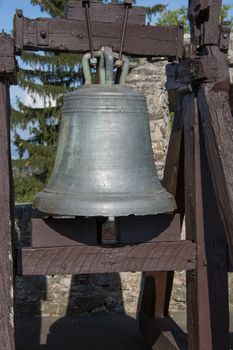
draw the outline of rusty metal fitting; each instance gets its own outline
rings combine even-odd
[[[119,59],[118,58],[115,62],[115,67],[120,68],[122,68],[124,63],[123,60]]]
[[[114,217],[109,217],[103,225],[102,228],[102,244],[109,244],[109,245],[118,243],[119,237],[119,233],[117,225]]]

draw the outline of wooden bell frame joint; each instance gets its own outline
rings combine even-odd
[[[219,26],[218,21],[222,1],[202,0],[190,0],[188,13],[191,26],[191,45],[183,51],[183,35],[182,26],[165,28],[144,25],[146,12],[142,7],[127,8],[127,17],[125,7],[114,2],[105,6],[95,1],[88,1],[91,32],[86,19],[86,8],[81,1],[70,1],[66,5],[65,19],[29,19],[24,17],[22,11],[17,10],[14,20],[15,39],[4,33],[0,34],[0,272],[1,276],[0,291],[0,313],[2,318],[0,324],[0,350],[15,350],[14,331],[13,295],[15,273],[21,275],[41,275],[91,273],[130,271],[143,271],[145,279],[139,316],[140,327],[151,349],[180,349],[185,335],[168,315],[174,270],[187,270],[187,345],[189,350],[228,349],[229,316],[227,282],[227,272],[231,270],[229,261],[233,254],[233,190],[232,185],[233,159],[232,119],[228,98],[229,76],[226,56],[229,42],[229,28],[224,24]],[[103,46],[110,46],[116,51],[133,56],[163,56],[174,62],[167,66],[167,89],[178,89],[177,109],[171,134],[163,182],[163,186],[175,196],[178,208],[174,215],[159,215],[151,218],[147,226],[140,217],[136,223],[126,219],[119,219],[117,224],[122,234],[111,237],[112,231],[111,224],[107,223],[104,230],[99,230],[99,223],[94,220],[74,219],[61,219],[41,218],[32,218],[31,247],[17,249],[17,259],[14,259],[15,244],[13,230],[14,225],[12,179],[10,149],[10,109],[9,84],[16,83],[16,68],[15,53],[19,54],[24,50],[45,50],[84,53],[90,51],[90,33],[95,33],[92,37],[93,50],[98,50]],[[184,214],[186,218],[186,240],[180,240],[181,230]],[[126,18],[126,27],[122,34],[122,25]],[[113,246],[108,245],[114,241],[119,242]],[[79,243],[75,238],[79,234]]]

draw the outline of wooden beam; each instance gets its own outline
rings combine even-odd
[[[206,256],[208,276],[209,293],[210,313],[212,336],[212,342],[213,350],[224,349],[228,349],[229,339],[229,311],[228,288],[228,256],[226,236],[224,226],[219,213],[210,170],[204,144],[202,129],[200,129],[200,143],[201,165],[202,191],[204,224],[205,234]]]
[[[189,270],[195,268],[196,245],[189,241],[182,241],[180,242],[168,242],[146,243],[138,245],[128,246],[119,246],[107,248],[101,247],[85,246],[50,248],[24,248],[18,252],[18,275],[45,275],[91,273],[99,273],[143,271],[161,271],[182,270]]]
[[[191,0],[189,2],[188,15],[191,26],[191,39],[192,43],[199,46],[212,45],[218,45],[219,37],[219,31],[218,26],[221,13],[221,9],[222,1],[220,0]]]
[[[14,26],[16,46],[18,51],[23,50],[43,50],[84,53],[90,51],[86,22],[78,21],[62,19],[48,19],[42,18],[33,20],[20,16],[16,13],[14,21]],[[165,27],[145,26],[130,24],[127,27],[124,49],[124,53],[129,55],[146,56],[155,56],[182,57],[183,47],[183,30],[179,27]],[[93,22],[92,26],[94,50],[99,50],[103,46],[111,46],[113,50],[119,52],[121,40],[122,25],[115,23]],[[45,29],[41,30],[42,26]]]
[[[15,83],[16,81],[16,65],[15,54],[14,39],[9,35],[3,32],[4,33],[0,33],[0,77],[2,78],[6,78],[9,83]]]
[[[97,220],[94,218],[81,218],[71,219],[53,218],[32,218],[31,223],[31,248],[48,247],[59,247],[83,245],[97,245]],[[180,218],[179,214],[173,215],[164,214],[160,215],[135,217],[126,217],[116,218],[116,225],[119,237],[118,242],[121,244],[136,244],[145,242],[174,241],[180,239]]]
[[[13,214],[13,204],[12,177],[10,151],[10,108],[9,87],[6,79],[0,78],[0,313],[1,317],[0,324],[0,350],[15,350],[14,333],[14,289],[13,250],[12,246],[14,225]]]
[[[91,22],[116,23],[123,25],[125,10],[124,4],[120,4],[114,3],[104,4],[98,1],[90,1],[90,16]],[[85,10],[83,6],[82,1],[72,0],[65,5],[65,15],[66,19],[70,20],[81,21],[86,22]],[[147,11],[145,7],[134,6],[129,10],[129,14],[127,23],[131,24],[146,25],[146,17]]]
[[[197,264],[196,271],[191,271],[187,273],[187,316],[188,342],[189,350],[212,350],[212,336],[210,314],[209,291],[207,264],[205,248],[205,235],[203,211],[202,186],[201,174],[200,153],[199,126],[199,120],[196,97],[194,93],[184,95],[183,106],[184,134],[185,156],[185,203],[186,225],[186,237],[191,240],[197,243]]]
[[[229,252],[233,258],[233,179],[233,140],[232,136],[233,128],[233,121],[229,101],[229,75],[225,56],[217,47],[210,49],[211,54],[215,56],[218,62],[217,69],[222,73],[220,79],[215,83],[203,84],[200,88],[198,94],[198,99],[202,125],[204,136],[204,141],[209,165],[219,212],[223,221],[228,242]]]
[[[178,346],[170,332],[170,330],[161,326],[169,322],[167,318],[169,314],[169,306],[172,289],[174,271],[163,272],[148,272],[143,275],[144,280],[141,303],[139,313],[139,321],[140,327],[147,342],[153,349],[159,349],[163,345],[165,349],[177,349]],[[184,188],[183,141],[183,127],[182,104],[182,96],[178,97],[177,109],[170,138],[162,185],[171,193],[175,196],[178,208],[177,210],[181,215],[181,223],[178,229],[178,239],[181,240],[181,229],[184,213]]]

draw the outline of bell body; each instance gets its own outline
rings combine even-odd
[[[150,134],[148,111],[145,97],[141,94],[126,86],[118,85],[109,86],[103,85],[86,85],[67,95],[64,99],[63,113],[55,165],[51,179],[44,191],[39,194],[35,201],[34,206],[44,212],[57,215],[88,216],[112,216],[147,215],[174,211],[176,207],[174,198],[162,187],[158,178],[154,162]]]

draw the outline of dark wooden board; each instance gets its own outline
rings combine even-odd
[[[98,1],[91,1],[90,6],[90,16],[91,22],[114,23],[123,24],[125,11],[125,8],[123,4],[113,4],[115,3],[105,4],[101,3]],[[65,7],[65,15],[66,19],[86,22],[85,10],[83,6],[82,1],[72,0],[67,3]],[[137,6],[133,6],[129,11],[128,24],[132,24],[145,25],[146,23],[146,16],[147,12],[146,8]]]
[[[108,248],[89,246],[63,247],[57,248],[24,248],[18,251],[18,268],[17,273],[20,275],[44,275],[96,273],[146,271],[160,271],[183,270],[189,270],[195,268],[196,245],[189,241],[182,241],[178,242],[168,242],[146,243],[137,245],[129,246],[110,247]]]
[[[191,26],[191,40],[194,44],[203,46],[206,45],[217,45],[219,38],[219,31],[218,27],[221,10],[222,1],[218,0],[212,1],[214,0],[189,0],[189,6],[188,13]]]
[[[143,275],[143,288],[141,294],[142,296],[139,311],[139,322],[141,330],[148,344],[154,349],[158,348],[165,349],[173,348],[177,349],[177,345],[168,329],[160,326],[170,323],[167,318],[169,314],[169,305],[171,296],[174,272],[165,272],[148,272]],[[181,239],[181,229],[184,213],[184,205],[183,156],[183,130],[182,107],[182,96],[179,96],[177,105],[177,109],[173,124],[172,130],[170,138],[162,185],[171,193],[175,196],[177,204],[177,210],[181,216],[181,221],[180,226],[177,230],[178,234],[178,239]]]
[[[185,203],[186,225],[186,238],[197,242],[197,271],[187,273],[187,318],[188,340],[189,349],[194,350],[199,349],[212,350],[212,337],[210,315],[208,276],[205,248],[205,240],[202,195],[202,188],[200,162],[199,124],[199,120],[196,97],[194,93],[184,95],[183,108],[184,130],[185,158]]]
[[[90,51],[86,22],[78,21],[60,19],[39,19],[33,20],[23,17],[23,27],[21,24],[22,19],[15,16],[15,33],[16,47],[27,50],[49,50],[69,52],[86,52]],[[166,27],[144,26],[129,24],[127,27],[124,48],[124,54],[143,56],[157,56],[182,57],[183,33],[181,27]],[[103,46],[111,46],[113,50],[118,52],[120,48],[122,27],[120,24],[112,23],[98,23],[94,22],[92,25],[94,50],[98,50]],[[43,23],[44,28],[48,28],[44,41],[39,38],[40,34],[40,29]]]
[[[13,217],[13,202],[12,179],[10,153],[10,108],[9,87],[5,78],[4,80],[0,79],[0,318],[0,349],[5,350],[15,350],[14,335],[14,276],[13,263],[14,259],[12,246],[14,222]]]
[[[217,207],[217,203],[212,180],[205,149],[202,130],[200,130],[201,171],[202,185],[203,210],[204,218],[205,241],[208,277],[209,291],[210,314],[212,334],[212,346],[213,350],[224,349],[228,349],[229,339],[229,311],[228,288],[227,244],[224,226]]]
[[[4,77],[8,79],[9,82],[14,83],[16,80],[16,65],[15,54],[14,39],[9,35],[3,32],[4,33],[0,33],[0,77]]]
[[[44,219],[40,218],[31,218],[31,244],[32,248],[45,247],[52,247],[73,246],[85,244],[97,245],[97,224],[95,219],[88,218],[90,219],[81,218],[73,219],[51,218]]]
[[[73,219],[51,218],[44,219],[40,218],[33,218],[31,221],[31,248],[46,247],[59,247],[83,245],[97,245],[97,223],[95,218],[81,218]],[[180,239],[180,218],[178,214],[174,215],[161,215],[133,217],[126,217],[116,218],[116,225],[119,235],[118,242],[122,244],[134,244],[148,241],[152,242],[161,241],[174,241]]]
[[[149,241],[153,242],[166,241],[175,241],[180,239],[180,218],[179,214],[174,215],[162,214],[162,215],[131,217],[125,217],[117,218],[116,221],[118,226],[120,238],[119,237],[119,242],[123,244],[143,243]]]
[[[209,165],[218,207],[220,214],[224,224],[227,237],[230,255],[233,257],[233,182],[233,139],[232,135],[233,131],[233,121],[229,101],[229,89],[228,70],[224,56],[217,47],[216,49],[211,49],[212,54],[217,58],[219,63],[217,67],[222,73],[221,78],[216,83],[203,85],[199,90],[198,95],[198,99],[202,125],[203,129],[205,146],[208,158]]]

